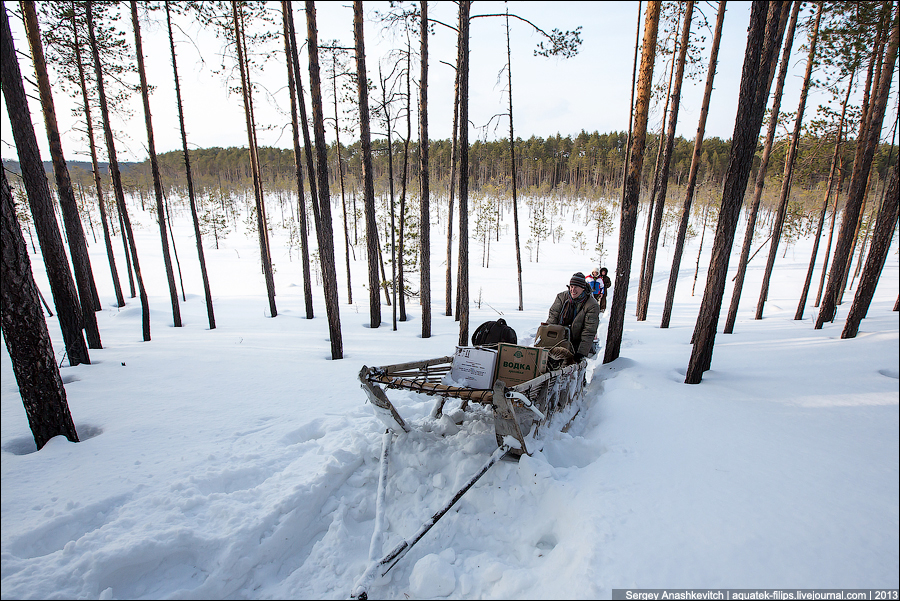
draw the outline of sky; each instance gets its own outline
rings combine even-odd
[[[0,348],[0,593],[3,599],[348,599],[369,564],[415,533],[485,463],[497,447],[490,413],[476,404],[465,412],[451,399],[441,419],[430,418],[435,399],[393,389],[386,392],[413,432],[392,439],[384,496],[384,529],[376,530],[376,501],[385,426],[374,414],[356,378],[363,366],[383,366],[450,355],[458,342],[458,322],[442,314],[445,205],[434,205],[432,338],[421,338],[421,312],[414,298],[406,302],[410,320],[392,328],[392,307],[382,304],[382,327],[370,328],[364,252],[351,261],[354,303],[339,289],[344,358],[331,361],[322,290],[314,283],[314,320],[305,319],[301,266],[272,207],[277,318],[270,318],[255,234],[239,225],[217,248],[208,238],[204,244],[218,327],[210,331],[188,210],[172,197],[175,246],[187,301],[180,301],[183,327],[175,329],[154,215],[128,199],[151,310],[151,341],[142,341],[139,300],[117,309],[102,240],[87,239],[103,309],[97,315],[104,349],[90,351],[92,364],[68,367],[56,318],[47,320],[80,444],[57,437],[36,453],[5,345]],[[372,599],[604,599],[616,588],[898,589],[900,574],[900,411],[900,335],[895,304],[900,283],[896,235],[870,309],[856,339],[839,339],[856,288],[852,282],[834,321],[815,331],[812,293],[802,321],[793,320],[813,241],[809,237],[779,248],[763,319],[753,318],[766,252],[750,263],[734,334],[718,334],[710,369],[698,385],[683,384],[691,349],[690,340],[704,288],[713,230],[711,223],[701,253],[699,234],[687,241],[669,329],[659,328],[673,245],[660,247],[647,321],[634,319],[637,274],[632,270],[620,357],[611,363],[589,362],[584,400],[567,431],[553,421],[520,461],[500,461],[487,472],[385,577],[367,587]],[[524,311],[519,313],[510,211],[485,269],[479,240],[470,240],[470,328],[502,316],[515,330],[520,344],[530,345],[554,298],[576,270],[587,272],[597,259],[574,243],[585,221],[570,208],[554,221],[567,232],[559,241],[545,240],[538,256],[523,251]],[[30,254],[38,286],[51,298],[41,257]],[[335,244],[338,278],[344,282],[343,244]],[[113,241],[127,295],[121,239]],[[616,232],[605,238],[610,257],[616,257]],[[608,333],[605,315],[598,333],[604,344]],[[374,533],[384,535],[370,552]]]
[[[522,21],[511,20],[514,118],[517,138],[576,135],[581,131],[627,131],[638,8],[637,2],[588,2],[509,2],[509,10],[547,31],[582,28],[580,52],[572,59],[535,57],[532,53],[543,37]],[[247,146],[247,133],[240,94],[228,93],[224,77],[210,72],[219,63],[222,46],[210,31],[203,31],[197,23],[182,23],[184,33],[176,32],[178,61],[190,147]],[[474,18],[471,25],[470,92],[470,140],[508,137],[506,82],[506,43],[504,18]],[[707,125],[707,136],[732,138],[750,2],[728,2],[719,62]],[[149,83],[158,87],[150,99],[157,152],[182,149],[166,27],[146,24],[142,26]],[[429,134],[434,139],[451,137],[452,122],[453,69],[447,64],[455,61],[456,33],[448,28],[437,24],[430,40],[429,81]],[[255,99],[261,145],[290,148],[289,106],[282,46],[274,44],[278,55],[253,77],[265,91]],[[697,3],[694,31],[700,31],[696,14],[700,10],[710,21],[697,79],[684,84],[676,134],[692,140],[696,132],[717,3]],[[345,46],[353,45],[352,12],[350,2],[319,2],[317,8],[319,45],[333,39]],[[374,20],[374,12],[388,10],[387,2],[364,2],[368,78],[378,81],[380,59],[395,42]],[[121,160],[143,160],[147,155],[143,109],[139,98],[134,98],[131,120],[117,120],[115,127],[128,135],[117,148]],[[55,95],[66,157],[87,160],[87,145],[75,131],[68,99]],[[781,110],[795,112],[805,64],[804,34],[798,34]],[[432,2],[429,9],[429,18],[456,26],[456,3]],[[16,158],[4,105],[0,111],[4,133],[0,150],[4,158]],[[472,15],[504,13],[506,2],[473,2]],[[44,158],[49,160],[40,108],[34,104],[32,114]],[[28,50],[19,21],[10,20],[19,52]],[[663,109],[657,106],[650,116],[650,131],[659,131]],[[300,3],[294,3],[297,29],[304,32],[306,20]],[[824,97],[814,90],[808,101],[808,116]],[[656,64],[655,79],[665,75],[663,58]],[[383,136],[385,128],[373,123],[373,136]],[[133,44],[130,18],[122,27]],[[24,73],[32,69],[28,61],[22,61]],[[308,75],[303,80],[308,95]],[[225,64],[235,64],[229,56]]]

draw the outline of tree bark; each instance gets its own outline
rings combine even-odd
[[[677,62],[674,55],[674,44],[673,53],[667,87],[659,135],[657,139],[657,149],[656,160],[654,165],[650,198],[648,202],[648,212],[645,224],[645,235],[638,279],[638,298],[635,308],[635,316],[640,316],[645,287],[645,274],[653,221],[655,215],[656,201],[660,181],[659,177],[665,145],[664,140],[666,136],[666,117],[669,113],[669,107]]]
[[[643,47],[637,97],[634,113],[634,134],[624,187],[624,198],[621,211],[620,230],[613,301],[611,306],[607,338],[603,363],[610,363],[619,357],[624,326],[624,321],[632,258],[640,189],[640,182],[646,139],[646,132],[661,3],[659,0],[650,0],[645,13]]]
[[[0,169],[0,235],[3,241],[0,265],[0,318],[3,334],[27,417],[38,451],[54,436],[62,435],[72,442],[79,441],[66,399],[66,394],[40,304],[38,290],[34,280],[27,248],[16,216],[14,203],[4,170]],[[0,6],[3,11],[4,30],[8,29],[5,7]],[[10,82],[4,75],[4,91]],[[4,47],[8,40],[3,39]]]
[[[431,338],[431,301],[430,278],[430,198],[428,116],[427,110],[428,104],[427,90],[428,86],[428,33],[427,0],[421,0],[420,53],[421,72],[419,90],[419,129],[420,173],[420,298],[422,313],[421,337]]]
[[[0,3],[2,36],[2,54],[0,60],[2,71],[3,92],[29,203],[52,293],[70,364],[90,363],[89,353],[83,334],[82,311],[54,211],[52,199],[33,127],[23,82],[4,3]]]
[[[507,57],[508,61],[507,68],[508,77],[509,97],[510,141],[510,161],[514,227],[517,274],[519,311],[523,311],[522,263],[521,259],[517,191],[517,177],[513,120],[513,102],[512,85],[509,17],[507,9],[506,16],[506,27]]]
[[[156,202],[157,216],[161,239],[162,251],[172,306],[174,327],[182,327],[178,296],[169,249],[165,212],[163,204],[162,188],[158,160],[156,155],[149,99],[149,93],[145,70],[136,0],[132,0],[130,4],[135,41],[135,49],[140,80],[146,130],[148,139],[148,150]]]
[[[835,195],[834,209],[831,216],[824,261],[816,297],[814,307],[818,308],[820,304],[826,276],[828,271],[829,260],[831,253],[831,249],[838,210],[840,196],[843,185],[845,175],[843,167],[843,158],[840,156],[838,167],[839,174],[837,188]]]
[[[291,2],[287,0],[282,0],[282,8],[286,26],[286,37],[290,47],[285,51],[288,58],[288,78],[290,90],[292,118],[292,129],[296,174],[298,185],[298,207],[301,241],[301,254],[304,283],[304,295],[307,319],[313,319],[314,315],[312,296],[305,196],[301,163],[301,153],[306,155],[307,171],[314,208],[316,203],[315,171],[313,163],[303,91],[301,83],[295,27]],[[298,98],[305,149],[305,153],[301,151],[299,140],[300,125],[297,120]],[[320,229],[317,221],[316,230]]]
[[[819,217],[808,269],[803,288],[794,319],[802,320],[817,256],[818,249],[828,205],[834,186],[840,150],[843,138],[843,128],[845,116],[853,81],[853,75],[851,75],[844,100],[838,126],[828,181],[828,186]],[[835,195],[835,203],[833,213],[836,214],[838,191]],[[826,250],[826,265],[823,269],[823,277],[827,266],[827,256],[830,251]],[[829,248],[830,246],[830,236],[829,232]],[[832,231],[834,221],[832,220]],[[821,286],[819,292],[821,295]]]
[[[825,321],[831,322],[835,316],[837,303],[848,264],[848,260],[862,204],[874,152],[881,135],[881,129],[900,38],[900,5],[896,5],[896,11],[891,29],[890,41],[885,57],[876,97],[870,108],[873,112],[867,130],[859,136],[850,187],[836,244],[828,283],[814,328],[821,329]]]
[[[675,79],[671,99],[672,108],[669,114],[669,120],[661,168],[657,178],[657,191],[656,205],[650,242],[644,272],[644,279],[642,288],[643,294],[638,296],[638,321],[646,321],[649,304],[650,292],[652,285],[658,243],[665,203],[671,158],[680,103],[680,96],[683,78],[687,49],[690,42],[689,38],[694,2],[689,0],[686,4],[683,29]]]
[[[892,174],[885,198],[878,215],[872,241],[861,280],[857,289],[856,294],[841,335],[842,339],[855,337],[858,333],[861,320],[865,318],[889,251],[900,208],[900,190],[898,190],[898,171],[896,163],[892,170]]]
[[[446,248],[447,254],[446,263],[445,288],[446,299],[445,316],[454,315],[453,307],[452,264],[453,216],[455,187],[457,179],[458,151],[458,129],[459,95],[460,77],[458,63],[455,74],[453,123],[452,130],[449,193],[447,235],[447,244]],[[458,313],[456,319],[458,320]]]
[[[197,211],[195,195],[184,120],[183,105],[179,80],[169,4],[169,0],[165,0],[166,17],[176,95],[176,101],[181,135],[187,187],[196,243],[207,309],[208,321],[210,330],[216,328],[212,298],[202,242],[202,236]]]
[[[799,145],[802,124],[815,56],[818,33],[823,7],[821,0],[818,4],[813,30],[808,41],[809,47],[807,62],[807,67],[803,81],[793,134],[785,161],[784,174],[777,213],[771,236],[771,242],[756,312],[755,319],[762,319],[763,311],[768,292],[769,284],[781,236],[790,193],[794,164]]]
[[[257,213],[257,223],[260,246],[260,253],[262,269],[266,283],[271,318],[277,317],[277,309],[275,299],[274,281],[268,235],[268,228],[266,216],[257,145],[254,120],[252,116],[252,93],[249,80],[249,67],[243,50],[244,44],[243,24],[237,1],[232,1],[232,13],[238,65],[241,77],[241,82],[251,167],[251,173],[253,178],[255,198]]]
[[[322,274],[333,360],[343,358],[341,326],[333,245],[333,235],[327,161],[327,147],[325,139],[324,121],[319,64],[315,5],[314,0],[306,0],[307,32],[312,109],[317,163],[316,173],[317,177],[316,195],[312,203],[319,206],[316,210],[317,233]],[[360,87],[365,85],[364,79]]]
[[[724,19],[726,0],[721,0],[718,7],[717,20],[710,55],[710,59],[705,88],[689,174],[680,224],[673,252],[673,260],[661,322],[661,328],[668,328],[674,303],[674,295],[681,263],[687,230],[690,220],[691,209],[700,161],[703,140],[705,133],[705,128],[717,65],[717,58],[721,37],[722,26]]]
[[[375,219],[374,177],[373,172],[367,84],[368,80],[366,68],[362,4],[361,0],[354,0],[354,36],[356,47],[357,81],[360,121],[360,142],[363,173],[367,253],[369,282],[370,328],[379,328],[382,320],[379,293],[378,262],[378,237]]]
[[[94,33],[92,6],[93,2],[88,0],[85,5],[89,44],[91,49],[106,143],[107,149],[109,169],[115,193],[117,208],[121,222],[123,242],[127,242],[126,259],[130,258],[138,288],[142,309],[142,332],[144,341],[150,341],[150,316],[149,303],[143,281],[135,242],[130,220],[125,203],[124,194],[109,115],[109,111],[103,79],[98,47]]]
[[[87,245],[72,185],[62,147],[49,76],[47,71],[34,2],[21,2],[27,36],[32,54],[41,102],[42,109],[57,186],[58,197],[66,233],[82,314],[82,321],[88,346],[92,349],[103,349],[95,312],[101,309],[88,253]]]
[[[460,123],[459,140],[460,160],[459,171],[460,175],[459,188],[459,260],[458,293],[459,303],[457,314],[459,321],[459,346],[467,346],[469,339],[469,302],[468,239],[468,188],[469,166],[468,161],[469,149],[468,138],[469,32],[469,17],[471,5],[470,0],[459,0],[459,26],[458,67],[460,83],[459,101],[460,105]]]
[[[703,372],[710,368],[715,335],[727,273],[728,262],[737,223],[757,143],[767,97],[772,54],[777,53],[780,43],[782,9],[781,2],[768,3],[756,0],[752,4],[750,22],[730,159],[723,190],[722,200],[703,300],[694,333],[693,348],[684,383],[695,384],[701,381]]]
[[[73,41],[83,103],[87,136],[89,144],[93,175],[97,196],[99,211],[104,234],[104,239],[106,251],[118,307],[126,306],[116,264],[106,207],[106,202],[101,180],[90,105],[81,53],[81,43],[79,39],[76,17],[75,2],[71,2],[71,17]]]
[[[786,31],[787,37],[783,45],[782,58],[770,113],[770,120],[759,168],[756,176],[754,194],[751,202],[740,256],[736,274],[732,297],[723,332],[727,334],[733,333],[735,323],[751,248],[770,156],[773,146],[779,118],[783,87],[788,68],[795,30],[797,20],[801,6],[801,2],[793,2],[790,21]],[[792,3],[785,3],[783,7],[787,8]],[[774,75],[774,65],[769,73]]]

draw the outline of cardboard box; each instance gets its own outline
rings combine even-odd
[[[498,349],[497,371],[494,380],[502,380],[507,386],[511,387],[535,378],[546,371],[549,349],[500,343]]]
[[[498,354],[496,350],[473,347],[458,347],[453,358],[450,376],[457,386],[462,386],[477,389],[493,389],[494,376]]]

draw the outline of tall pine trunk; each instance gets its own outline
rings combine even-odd
[[[54,436],[62,435],[72,442],[79,441],[67,402],[65,390],[55,358],[46,322],[43,315],[27,249],[16,215],[11,190],[5,176],[5,171],[0,168],[0,235],[4,243],[0,247],[0,323],[19,391],[38,451]],[[0,4],[5,24],[7,19],[5,7]],[[10,82],[4,75],[4,89]]]
[[[163,204],[162,186],[154,139],[151,114],[149,102],[149,93],[145,70],[136,0],[131,0],[131,12],[135,41],[135,49],[141,86],[141,91],[148,142],[148,149],[156,203],[158,224],[160,232],[163,256],[172,307],[174,326],[178,328],[182,326],[177,289],[175,283],[172,261],[170,256],[165,212]]]
[[[801,6],[801,2],[794,2],[791,11],[790,23],[786,31],[787,37],[783,45],[782,58],[770,113],[767,135],[755,181],[754,195],[750,204],[745,232],[730,304],[723,332],[727,334],[733,333],[747,266],[750,260],[750,253],[769,161],[778,124],[783,87],[788,67],[798,15]],[[792,3],[784,3],[785,9]],[[774,64],[770,73],[774,75]]]
[[[0,67],[2,74],[2,87],[28,199],[61,329],[70,366],[91,362],[82,329],[82,311],[53,207],[52,198],[40,154],[33,126],[5,6],[0,2],[0,19],[2,50],[0,57]]]
[[[252,115],[252,92],[249,79],[249,66],[244,51],[244,37],[242,16],[239,11],[238,2],[232,1],[232,13],[238,65],[240,74],[250,158],[257,214],[257,223],[260,246],[260,252],[262,269],[266,283],[270,314],[273,318],[277,316],[277,310],[275,299],[274,281],[268,235],[268,228],[266,216],[254,120]]]
[[[454,315],[453,307],[452,262],[453,220],[454,198],[456,188],[458,161],[458,137],[459,95],[460,77],[458,65],[455,74],[453,119],[451,137],[451,155],[447,227],[445,287],[446,304],[445,311],[446,316]],[[458,310],[455,317],[458,321]]]
[[[282,9],[285,22],[286,52],[288,67],[288,78],[291,102],[292,132],[295,160],[295,167],[298,189],[298,209],[300,225],[301,247],[301,258],[304,282],[304,296],[307,320],[314,317],[310,268],[308,232],[304,189],[301,160],[301,155],[305,155],[307,163],[307,171],[314,207],[316,196],[315,177],[305,104],[301,82],[295,29],[291,1],[282,0]],[[302,123],[302,131],[304,139],[305,151],[301,150],[299,139],[301,125],[298,121],[298,110]]]
[[[709,369],[725,284],[730,253],[763,117],[770,80],[771,57],[780,48],[781,36],[782,2],[764,2],[757,0],[752,3],[751,14],[730,158],[722,195],[722,200],[703,299],[694,332],[693,348],[684,383],[695,384],[701,381],[703,372]]]
[[[687,230],[690,221],[691,209],[696,183],[706,123],[717,65],[717,59],[725,13],[726,0],[720,0],[715,30],[711,50],[708,72],[694,147],[680,223],[673,252],[673,260],[669,278],[666,299],[664,305],[660,328],[668,328],[674,303],[674,295],[681,263]]]
[[[649,106],[650,101],[661,1],[652,0],[648,3],[645,13],[643,47],[639,77],[637,87],[638,91],[634,112],[634,124],[633,141],[627,167],[627,173],[624,183],[624,194],[621,212],[620,231],[613,302],[610,311],[608,331],[603,363],[610,363],[619,357],[624,327],[624,319],[630,276],[640,190],[640,181],[643,164]]]
[[[847,268],[853,240],[859,218],[870,169],[876,146],[881,134],[881,128],[889,94],[891,81],[900,38],[900,5],[895,5],[895,14],[891,28],[890,40],[885,57],[876,95],[870,110],[873,111],[868,128],[859,135],[850,187],[836,244],[828,283],[814,328],[821,329],[825,321],[829,322],[834,319],[838,300]]]
[[[166,18],[176,95],[176,100],[182,144],[188,194],[196,243],[207,310],[209,327],[212,331],[216,327],[211,293],[202,242],[202,237],[197,210],[195,195],[184,120],[183,107],[171,21],[169,0],[165,1]]]
[[[898,214],[900,199],[900,190],[898,190],[898,171],[896,163],[892,169],[886,196],[878,214],[871,246],[866,260],[866,264],[856,294],[841,335],[841,339],[852,338],[857,335],[861,320],[865,318],[889,251]]]
[[[420,201],[420,299],[422,314],[421,337],[431,338],[430,239],[430,197],[428,111],[428,99],[427,95],[428,83],[428,31],[427,0],[421,0],[420,31],[420,54],[419,119]],[[448,217],[448,221],[452,221],[452,217]]]
[[[313,0],[306,0],[307,30],[311,97],[316,154],[316,196],[312,199],[315,206],[320,261],[331,345],[332,360],[343,359],[342,338],[333,243],[333,234],[327,162],[327,147],[325,139],[324,121],[319,64],[315,4]]]
[[[133,268],[142,308],[142,332],[144,341],[150,341],[150,317],[149,302],[143,281],[135,242],[130,220],[125,203],[124,194],[109,114],[109,107],[106,96],[98,47],[94,33],[94,28],[92,6],[93,2],[88,0],[85,4],[88,34],[88,39],[92,55],[101,115],[104,128],[104,133],[107,149],[109,169],[115,194],[123,240],[126,244],[126,259],[131,261],[129,269]]]
[[[469,59],[469,16],[472,3],[468,0],[459,0],[459,33],[458,56],[460,117],[459,146],[460,153],[459,178],[459,246],[458,301],[457,316],[459,320],[459,346],[467,346],[469,338],[469,285],[468,242],[468,185],[469,171],[468,156],[469,152],[468,141],[468,95],[469,75],[468,71]]]
[[[72,36],[83,103],[84,115],[86,126],[86,134],[89,144],[93,177],[96,190],[98,205],[104,236],[104,241],[118,307],[126,306],[116,264],[114,252],[112,244],[109,221],[107,213],[105,196],[103,191],[100,173],[89,98],[81,52],[81,43],[79,38],[76,17],[75,3],[71,2],[71,9]]]
[[[510,38],[509,14],[507,9],[505,18],[506,26],[507,58],[508,87],[510,135],[510,166],[512,195],[516,259],[518,292],[518,310],[523,311],[522,263],[521,259],[519,225],[517,191],[517,179],[513,117],[513,105]]]
[[[379,292],[378,266],[379,262],[378,249],[379,243],[375,219],[374,176],[373,172],[367,84],[368,80],[366,70],[362,4],[361,0],[355,0],[353,5],[354,13],[354,33],[356,49],[359,112],[360,116],[360,143],[363,174],[367,253],[369,282],[370,328],[379,328],[382,319]],[[390,144],[390,135],[387,140]]]
[[[780,199],[776,216],[771,235],[771,242],[756,312],[755,319],[762,319],[763,310],[767,297],[770,280],[781,236],[790,193],[794,165],[799,145],[802,124],[815,56],[819,26],[821,19],[823,3],[819,1],[815,21],[809,41],[809,51],[807,61],[807,66],[801,91],[794,129],[785,163]]]
[[[50,81],[44,56],[35,6],[33,2],[21,2],[26,31],[33,60],[44,119],[57,187],[57,191],[75,278],[82,314],[82,321],[88,346],[92,349],[101,349],[102,345],[95,312],[101,309],[100,303],[88,254],[87,245],[71,181],[63,152]]]
[[[686,4],[682,35],[673,90],[671,94],[671,108],[661,167],[657,177],[657,195],[651,235],[644,272],[644,278],[641,290],[643,294],[639,294],[637,320],[646,321],[655,265],[657,248],[665,205],[669,172],[680,103],[680,97],[687,51],[690,41],[690,31],[694,2],[689,0]]]
[[[830,197],[834,188],[835,179],[843,136],[843,129],[845,116],[853,81],[853,73],[851,75],[847,88],[847,93],[842,104],[842,110],[836,135],[834,152],[832,158],[827,189],[818,221],[808,269],[801,295],[795,315],[795,320],[802,320],[817,256],[819,244]],[[833,212],[836,215],[839,191],[835,193],[835,202]],[[828,250],[826,250],[826,265],[823,269],[823,277],[827,266],[827,260]],[[831,231],[829,237],[829,250],[830,246]],[[815,303],[818,305],[818,295]],[[832,232],[834,222],[832,218]],[[821,294],[821,285],[818,293]]]

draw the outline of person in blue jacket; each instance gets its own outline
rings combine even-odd
[[[601,297],[605,295],[605,285],[603,280],[601,277],[599,268],[595,267],[592,272],[591,275],[586,278],[586,282],[588,283],[590,291],[595,300],[599,301]]]

